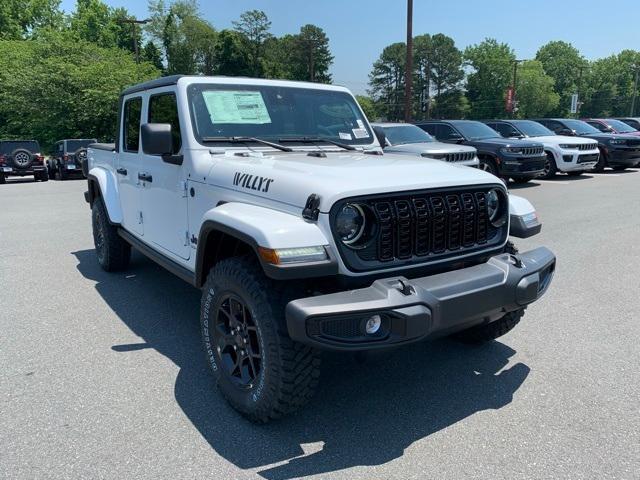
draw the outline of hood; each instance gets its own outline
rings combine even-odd
[[[584,138],[568,136],[556,135],[549,136],[531,137],[531,141],[536,141],[542,143],[547,143],[555,145],[563,144],[574,145],[581,145],[593,143],[588,141],[588,139]]]
[[[601,133],[591,133],[579,135],[579,137],[586,138],[591,138],[605,143],[609,140],[616,139],[637,140],[637,135],[625,134]]]
[[[465,145],[448,144],[441,142],[425,142],[421,143],[401,144],[387,147],[383,150],[387,153],[399,152],[408,153],[415,153],[416,155],[427,154],[438,154],[461,153],[476,152],[475,148]]]
[[[474,146],[495,146],[497,145],[503,147],[542,147],[542,143],[538,141],[533,139],[529,140],[525,139],[517,139],[498,137],[488,139],[468,141],[466,144]]]
[[[396,154],[372,155],[350,152],[326,152],[326,158],[311,157],[305,152],[252,153],[249,157],[235,156],[230,151],[222,155],[208,155],[213,162],[206,183],[248,195],[286,204],[291,207],[303,208],[310,194],[320,195],[320,211],[327,212],[336,201],[348,197],[382,193],[449,187],[501,183],[496,177],[481,170],[428,158]]]

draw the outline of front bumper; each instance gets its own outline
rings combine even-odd
[[[490,258],[486,263],[436,275],[409,280],[403,277],[394,277],[378,280],[366,288],[294,300],[286,306],[287,331],[293,340],[320,348],[332,350],[366,350],[400,345],[438,336],[454,333],[472,326],[497,320],[507,313],[524,307],[541,297],[546,291],[552,279],[556,261],[555,256],[548,248],[541,247],[519,255],[501,254]],[[372,315],[379,315],[383,323],[377,333],[366,335],[364,325]]]
[[[513,178],[536,178],[544,173],[545,156],[533,157],[526,157],[504,156],[500,158],[500,175]]]
[[[590,171],[595,167],[598,162],[600,153],[599,150],[590,150],[582,151],[574,149],[560,149],[555,155],[557,169],[562,172]]]
[[[608,149],[607,162],[609,166],[622,166],[633,167],[640,164],[640,147],[629,147],[625,148]]]

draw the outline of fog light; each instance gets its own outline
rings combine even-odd
[[[366,333],[370,335],[377,333],[380,328],[382,321],[380,315],[373,315],[366,321],[365,328]]]

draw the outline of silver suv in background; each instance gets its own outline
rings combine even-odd
[[[373,128],[386,153],[391,153],[411,155],[441,160],[465,166],[478,167],[479,163],[476,148],[462,145],[453,145],[436,141],[432,136],[415,125],[400,123],[372,123]]]

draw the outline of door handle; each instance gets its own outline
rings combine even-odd
[[[117,168],[117,173],[123,175],[127,175],[127,169],[123,168]]]
[[[143,172],[138,174],[138,179],[145,182],[152,182],[152,175]]]

